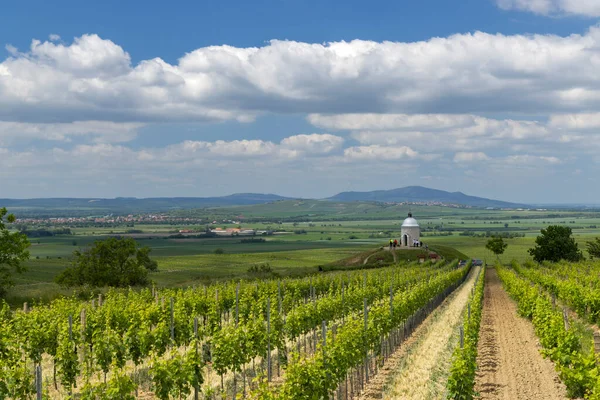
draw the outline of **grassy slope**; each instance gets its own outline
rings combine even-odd
[[[268,205],[235,207],[237,215],[264,215],[274,219],[278,215],[320,215],[333,220],[297,223],[242,223],[242,226],[263,229],[268,226],[289,231],[304,229],[306,234],[291,234],[268,237],[266,243],[241,244],[239,238],[204,239],[200,240],[140,239],[140,243],[151,247],[162,271],[153,277],[159,285],[185,285],[207,280],[246,277],[248,267],[254,264],[269,263],[276,272],[282,274],[296,274],[314,270],[318,267],[385,244],[389,238],[399,237],[400,225],[408,210],[407,206],[358,203],[341,203],[310,201],[283,201]],[[540,229],[552,224],[571,226],[581,249],[585,249],[585,242],[600,234],[600,213],[580,212],[495,211],[411,206],[412,210],[424,229],[442,225],[445,229],[487,231],[487,230],[525,233],[526,237],[507,240],[509,246],[501,260],[507,262],[513,259],[523,261],[529,258],[527,250],[532,247]],[[73,250],[87,246],[104,235],[122,233],[131,228],[121,226],[110,228],[87,227],[73,229],[75,236],[32,239],[32,260],[28,261],[29,272],[15,277],[17,284],[23,285],[11,290],[12,295],[37,297],[44,294],[44,289],[59,290],[52,282],[54,276],[67,266]],[[423,241],[447,258],[477,258],[495,260],[495,256],[485,249],[486,238],[460,236],[456,232],[451,236],[423,236]],[[191,227],[186,225],[136,225],[134,229],[142,229],[145,233],[159,236]],[[376,218],[375,220],[344,220],[353,216]],[[216,248],[223,248],[227,254],[218,256],[213,253]],[[398,258],[413,259],[414,252]],[[463,254],[454,253],[442,246],[448,246]],[[192,228],[202,230],[206,226],[200,225]],[[517,219],[531,216],[537,217],[532,219]]]

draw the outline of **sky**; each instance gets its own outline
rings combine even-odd
[[[182,1],[137,1],[22,0],[5,4],[0,12],[0,198],[69,197],[135,197],[216,196],[243,192],[274,193],[291,197],[324,198],[342,191],[365,191],[417,185],[516,202],[535,203],[600,203],[600,0],[422,0],[418,2],[337,0]]]

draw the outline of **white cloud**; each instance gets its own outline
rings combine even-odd
[[[561,164],[562,162],[559,158],[552,156],[537,156],[526,154],[521,155],[512,155],[505,157],[502,161],[510,164],[525,165],[548,164]]]
[[[357,146],[344,149],[344,159],[352,161],[355,160],[372,160],[376,161],[381,160],[381,161],[398,160],[409,158],[415,158],[419,156],[417,152],[406,146],[395,147],[375,145],[369,146]]]
[[[0,145],[12,143],[24,139],[39,139],[59,141],[67,141],[76,136],[87,136],[92,138],[97,142],[123,142],[131,140],[136,137],[137,131],[145,124],[137,123],[118,123],[107,121],[79,121],[68,123],[29,123],[0,121]]]
[[[291,150],[296,150],[316,154],[322,154],[329,153],[340,148],[345,140],[341,137],[329,134],[311,134],[307,135],[303,134],[289,137],[282,140],[281,143],[282,146]]]
[[[485,161],[489,160],[489,158],[485,153],[481,152],[459,152],[457,153],[456,153],[453,160],[458,163],[468,163],[481,161]]]
[[[549,126],[556,128],[578,131],[592,129],[596,129],[600,128],[600,113],[583,113],[579,114],[559,114],[550,116]]]
[[[596,17],[600,16],[600,2],[597,0],[496,0],[499,7],[506,10],[517,9],[515,10],[527,11],[543,15],[575,15],[592,17]]]
[[[319,114],[310,114],[307,118],[310,123],[319,127],[335,130],[388,130],[397,129],[414,131],[415,130],[440,130],[472,126],[476,117],[471,115],[429,114],[382,114],[368,113],[366,114],[333,114],[329,115]]]
[[[52,41],[60,41],[61,39],[61,37],[57,34],[50,34],[49,36],[49,40]]]
[[[238,48],[230,46],[211,46],[198,49],[184,55],[177,64],[170,64],[157,57],[134,65],[128,53],[117,44],[94,35],[84,35],[69,43],[34,40],[27,52],[19,53],[15,48],[11,56],[0,63],[0,119],[24,122],[69,122],[85,120],[106,120],[121,122],[235,120],[248,121],[263,113],[333,112],[338,113],[407,113],[397,115],[398,122],[372,115],[371,125],[378,129],[401,122],[405,127],[423,127],[420,117],[405,114],[442,113],[512,113],[591,112],[600,106],[600,27],[593,27],[586,34],[563,37],[548,35],[493,35],[480,32],[460,34],[413,43],[359,41],[314,44],[275,40],[260,48]],[[469,117],[464,121],[440,114],[436,125],[457,128],[463,123],[470,124]],[[345,118],[348,128],[352,129],[352,119]]]

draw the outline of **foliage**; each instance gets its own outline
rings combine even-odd
[[[486,244],[486,248],[492,252],[498,257],[499,257],[499,255],[503,254],[507,247],[508,247],[508,243],[505,243],[502,237],[496,236],[488,240]]]
[[[583,255],[579,249],[577,244],[572,236],[572,231],[570,227],[555,225],[551,225],[546,228],[541,230],[541,235],[536,238],[536,246],[532,248],[528,251],[537,263],[547,260],[556,262],[561,260],[576,261],[583,259]]]
[[[177,352],[172,352],[168,358],[154,358],[151,368],[151,374],[156,396],[161,400],[178,399],[186,399],[189,395],[193,387],[199,387],[203,382],[202,369],[203,365],[200,356],[194,348],[194,342],[190,349],[183,355]]]
[[[536,333],[544,350],[543,354],[555,363],[560,379],[566,386],[569,397],[574,398],[591,397],[596,399],[599,394],[595,386],[599,375],[599,370],[597,366],[593,349],[583,349],[581,343],[581,339],[577,334],[572,326],[567,330],[565,326],[562,312],[552,306],[550,299],[545,295],[541,295],[540,287],[520,277],[514,272],[504,267],[497,266],[498,273],[508,293],[517,301],[519,313],[532,321]],[[518,270],[517,263],[513,264]]]
[[[113,374],[109,381],[98,383],[94,385],[88,383],[84,387],[81,394],[81,400],[136,400],[135,391],[137,386],[128,375],[125,374],[121,369],[117,369]]]
[[[0,297],[4,296],[7,288],[13,284],[11,277],[11,270],[21,273],[25,270],[22,263],[29,258],[28,248],[30,244],[26,236],[18,232],[10,233],[4,222],[13,223],[15,219],[14,215],[8,213],[6,208],[0,208]]]
[[[465,311],[464,320],[464,345],[462,349],[458,346],[453,355],[449,378],[447,383],[448,393],[448,398],[456,400],[468,400],[473,399],[475,394],[474,390],[475,376],[477,365],[476,361],[477,357],[477,346],[479,338],[479,331],[481,319],[484,289],[485,275],[485,269],[482,268],[476,283],[474,295],[470,297],[471,315],[468,319],[468,311]]]
[[[105,286],[122,287],[137,285],[145,285],[149,283],[148,276],[148,271],[156,271],[157,263],[149,258],[150,249],[146,247],[138,247],[137,242],[131,238],[118,238],[112,237],[107,239],[96,241],[91,248],[83,251],[78,250],[73,253],[75,258],[73,265],[57,276],[56,282],[67,287],[87,285],[94,287],[101,287]]]
[[[317,275],[298,279],[225,282],[194,290],[171,289],[111,290],[102,294],[102,302],[79,301],[75,298],[57,299],[49,305],[34,304],[29,312],[12,311],[4,304],[0,304],[0,389],[15,398],[30,398],[18,390],[32,390],[31,365],[40,362],[43,353],[57,366],[57,377],[65,390],[77,397],[92,399],[130,398],[135,386],[130,378],[122,375],[124,366],[150,361],[149,375],[153,384],[153,395],[160,399],[188,398],[194,387],[211,392],[202,386],[206,361],[211,360],[211,370],[225,374],[242,371],[249,362],[266,357],[268,343],[272,350],[285,357],[286,373],[290,380],[285,389],[294,398],[310,397],[310,385],[314,385],[314,393],[330,393],[335,382],[345,375],[345,371],[362,361],[365,351],[379,348],[380,340],[434,298],[462,280],[468,268],[457,268],[457,262],[450,263],[399,265],[389,268]],[[339,321],[344,319],[348,322],[338,329],[334,342],[328,342],[327,357],[320,351],[310,356],[304,353],[302,362],[294,356],[287,358],[286,344],[321,326],[322,321]],[[261,385],[259,398],[281,398],[279,390]],[[368,326],[366,330],[361,312],[365,297],[369,303]],[[99,383],[96,376],[106,372],[107,383]],[[390,308],[390,288],[393,288],[393,314]],[[322,378],[312,380],[314,373]],[[85,318],[79,317],[85,309]]]
[[[587,250],[589,254],[592,258],[600,258],[600,237],[595,237],[594,241],[590,241],[586,242]]]

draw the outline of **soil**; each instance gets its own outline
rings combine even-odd
[[[552,362],[543,358],[540,352],[541,348],[531,323],[517,314],[517,307],[503,288],[495,269],[489,268],[486,273],[486,282],[477,363],[479,369],[477,373],[475,389],[480,395],[480,399],[494,399],[513,400],[517,399],[540,400],[567,399],[564,385],[560,382]]]

